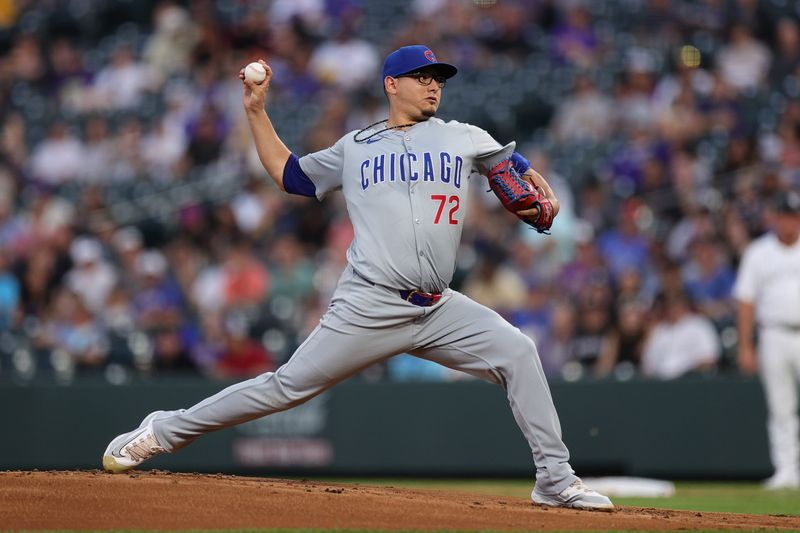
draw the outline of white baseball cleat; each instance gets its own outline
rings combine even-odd
[[[118,436],[112,440],[106,449],[103,456],[103,466],[105,470],[114,473],[120,473],[137,466],[155,455],[166,451],[159,443],[154,433],[152,425],[153,420],[161,411],[156,411],[149,414],[136,429]]]
[[[764,481],[762,486],[766,490],[773,490],[796,489],[800,489],[800,474],[795,474],[791,472],[777,472],[771,477]]]
[[[538,485],[534,487],[531,496],[534,503],[552,507],[559,507],[586,510],[609,511],[613,511],[615,507],[609,498],[587,487],[579,478],[569,486],[558,494],[544,494],[537,491]]]

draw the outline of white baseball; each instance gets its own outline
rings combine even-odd
[[[254,82],[258,84],[262,83],[266,77],[266,70],[260,63],[256,62],[250,62],[245,68],[244,74],[246,79]]]

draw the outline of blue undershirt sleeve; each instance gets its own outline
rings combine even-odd
[[[517,152],[513,152],[510,158],[512,165],[517,172],[522,176],[527,170],[531,168],[530,162],[523,156]]]
[[[310,197],[316,197],[316,188],[314,184],[302,169],[299,163],[299,159],[295,154],[291,154],[284,167],[282,180],[284,188],[287,193]]]

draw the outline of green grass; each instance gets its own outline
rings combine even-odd
[[[800,490],[764,491],[758,484],[746,483],[679,483],[674,497],[653,499],[643,498],[619,498],[620,505],[627,505],[708,511],[762,514],[800,515]]]
[[[617,505],[703,511],[708,512],[729,512],[751,514],[769,514],[800,515],[800,490],[765,491],[758,484],[737,482],[685,482],[676,484],[676,495],[666,498],[612,498]],[[357,482],[362,484],[440,490],[449,490],[471,492],[493,495],[529,498],[533,482],[526,480],[467,480],[361,479],[335,479],[337,483]]]

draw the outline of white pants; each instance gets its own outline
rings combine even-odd
[[[795,476],[800,476],[800,417],[798,417],[798,385],[800,381],[800,331],[767,327],[760,329],[758,352],[762,382],[765,390],[768,412],[768,431],[771,458],[776,473]]]

